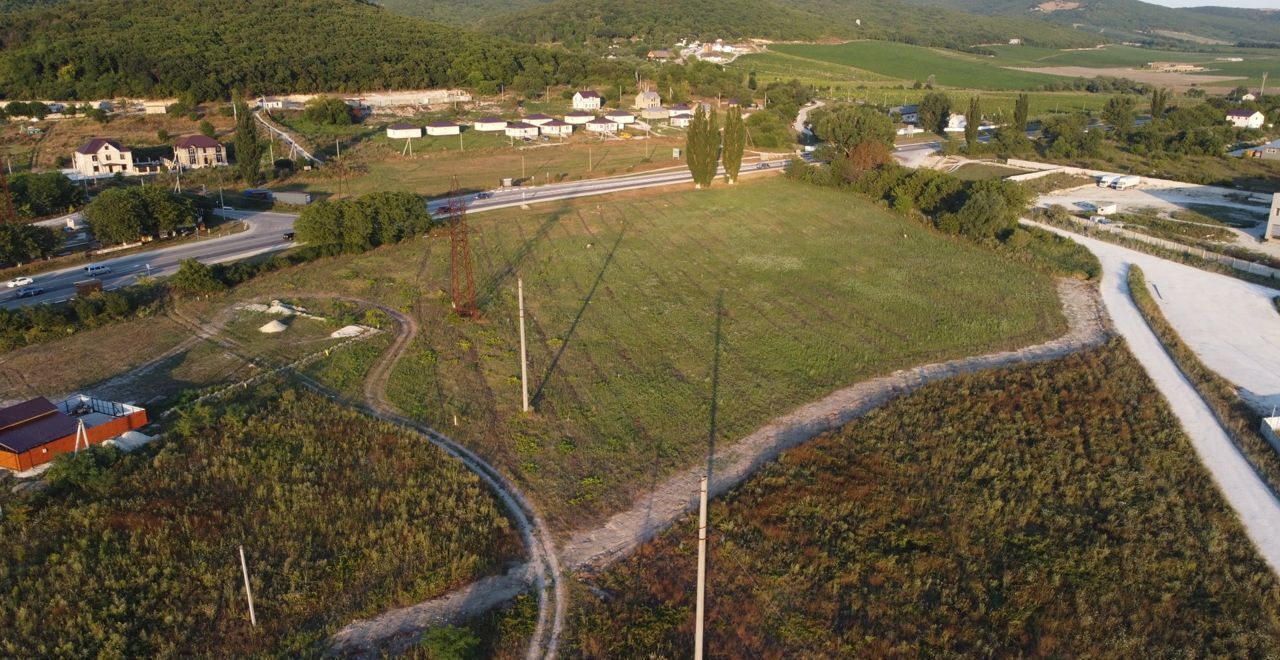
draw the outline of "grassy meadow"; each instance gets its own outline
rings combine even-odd
[[[314,394],[269,381],[229,402],[190,411],[154,446],[129,456],[105,447],[61,459],[49,473],[49,489],[27,499],[0,488],[0,548],[7,560],[0,572],[0,655],[35,657],[295,657],[320,655],[324,639],[350,620],[427,599],[496,571],[521,553],[521,543],[494,497],[480,479],[420,437],[353,412]],[[250,628],[236,549],[243,544],[251,574],[258,628]]]
[[[955,52],[897,43],[873,41],[855,41],[837,45],[785,44],[772,45],[772,49],[787,55],[866,70],[879,75],[910,81],[926,82],[933,75],[935,86],[988,90],[1036,89],[1045,84],[1064,81],[1063,77],[1003,68],[977,56]]]
[[[718,388],[717,436],[729,442],[775,416],[844,385],[913,364],[1027,344],[1056,335],[1065,329],[1050,276],[961,241],[945,237],[849,195],[779,178],[699,191],[672,189],[475,215],[470,218],[476,288],[484,319],[462,322],[449,313],[448,239],[436,235],[359,255],[330,258],[254,280],[236,295],[300,296],[320,290],[376,299],[416,315],[423,331],[392,375],[387,394],[407,413],[455,436],[507,470],[535,497],[557,529],[599,518],[705,452],[712,387]],[[519,273],[525,281],[531,388],[536,414],[521,415],[514,278]],[[722,357],[719,380],[713,382],[711,364],[718,340]],[[723,330],[716,335],[718,299]]]
[[[709,505],[707,648],[716,657],[1180,657],[1188,654],[1228,657],[1271,657],[1280,652],[1280,590],[1142,368],[1119,342],[1059,361],[974,375],[928,385],[835,432],[786,453],[736,490]],[[692,516],[580,590],[564,655],[587,658],[686,656],[693,642],[696,517]]]

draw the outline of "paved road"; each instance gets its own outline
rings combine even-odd
[[[807,105],[800,108],[793,126],[795,131],[799,136],[811,133],[806,125],[808,119],[808,115],[812,110],[825,106],[824,102],[815,100],[811,105]]]
[[[296,215],[270,212],[238,211],[219,211],[224,215],[244,220],[250,227],[247,231],[229,236],[195,242],[114,258],[106,258],[93,263],[111,267],[110,273],[99,277],[107,290],[131,284],[149,273],[154,276],[173,274],[182,260],[193,258],[208,264],[227,262],[289,247],[293,244],[283,238],[285,232],[291,231]],[[687,168],[680,166],[654,172],[556,184],[495,190],[482,199],[475,192],[467,196],[468,211],[472,213],[654,187],[691,182]],[[30,304],[62,302],[74,296],[74,282],[89,278],[80,266],[35,275],[35,286],[45,289],[44,295],[18,300],[14,289],[0,288],[0,308],[12,308]],[[784,163],[745,163],[740,174],[746,176],[780,171]],[[446,199],[428,202],[428,209],[435,212],[446,204]]]

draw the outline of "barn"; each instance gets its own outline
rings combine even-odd
[[[145,409],[130,405],[97,399],[82,395],[74,395],[56,405],[42,396],[0,410],[0,467],[16,471],[24,471],[51,461],[58,455],[75,451],[78,442],[85,446],[100,443],[145,426],[148,420]],[[79,430],[83,423],[84,436]]]
[[[420,126],[404,123],[397,123],[387,127],[386,132],[387,137],[391,139],[400,139],[419,138],[423,136],[423,130]]]

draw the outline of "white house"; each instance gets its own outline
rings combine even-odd
[[[405,123],[397,123],[387,127],[386,132],[387,137],[391,139],[402,139],[419,138],[423,136],[423,131],[422,127]]]
[[[1247,92],[1239,98],[1242,101],[1257,101],[1257,96],[1251,92]]]
[[[559,120],[553,119],[545,123],[541,124],[538,128],[543,135],[562,137],[571,135],[573,131],[573,125]]]
[[[637,94],[632,107],[638,110],[643,110],[657,108],[661,108],[661,99],[659,94],[654,91],[644,91]]]
[[[430,136],[440,136],[459,135],[461,131],[461,126],[454,122],[445,120],[431,123],[426,126],[426,134]]]
[[[1259,111],[1255,111],[1243,109],[1230,110],[1226,115],[1226,121],[1236,128],[1257,129],[1262,127],[1265,121],[1265,115]]]
[[[602,104],[602,98],[598,92],[591,90],[582,90],[575,92],[572,101],[572,106],[574,110],[597,110],[601,108]]]
[[[693,112],[689,105],[683,104],[677,104],[668,108],[668,117],[673,118],[681,114],[688,114],[692,117]]]
[[[564,117],[564,121],[571,125],[584,125],[596,118],[592,113],[576,111],[565,114]]]
[[[685,111],[676,114],[672,114],[669,119],[669,124],[674,127],[687,128],[694,117],[693,112]]]
[[[541,126],[554,120],[553,117],[545,114],[537,113],[526,116],[522,120],[522,122],[536,126]]]
[[[500,118],[494,117],[482,117],[473,123],[474,130],[484,132],[492,132],[501,131],[505,129],[507,125],[506,121]]]
[[[624,125],[634,123],[636,119],[632,113],[620,110],[614,110],[606,113],[604,118],[620,125]]]
[[[963,132],[967,126],[967,120],[965,115],[952,113],[947,116],[947,124],[943,131],[947,132]]]
[[[919,110],[918,105],[913,104],[911,105],[904,105],[891,107],[888,113],[898,115],[903,123],[914,124],[918,123],[919,119]]]
[[[132,152],[115,140],[104,138],[94,138],[77,149],[73,155],[73,166],[76,171],[83,176],[90,177],[105,174],[123,173],[128,174],[134,173],[133,156]]]
[[[621,125],[612,120],[604,118],[596,118],[586,123],[586,130],[591,132],[604,133],[614,133],[620,129]]]
[[[537,137],[539,130],[537,126],[523,122],[518,121],[509,123],[505,127],[505,133],[508,137],[519,138],[530,138]]]

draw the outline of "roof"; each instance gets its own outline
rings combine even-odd
[[[122,147],[120,143],[112,139],[106,138],[94,138],[77,149],[78,153],[89,155],[97,153],[104,145],[109,145],[119,151],[124,152],[129,151]]]
[[[537,127],[531,124],[519,121],[518,121],[508,123],[506,127],[509,129],[536,129]]]
[[[0,448],[15,453],[20,453],[76,433],[79,424],[76,420],[60,411],[44,397],[37,398],[0,410]]]
[[[1250,117],[1260,112],[1255,110],[1241,109],[1235,109],[1228,112],[1227,115],[1229,117]]]
[[[413,124],[403,123],[399,123],[388,126],[388,130],[407,130],[418,129],[419,127]]]
[[[677,104],[670,107],[669,109],[673,111],[685,111],[690,110],[690,106],[686,104]]]
[[[498,117],[481,117],[483,118],[476,119],[474,123],[504,123],[507,121]]]
[[[588,122],[588,124],[602,125],[603,124],[613,124],[618,123],[608,119],[600,118],[596,118]]]
[[[527,120],[537,120],[552,119],[552,117],[548,115],[539,113],[528,115],[524,118]]]
[[[567,117],[593,117],[595,116],[591,113],[583,111],[575,111],[564,114]]]
[[[660,98],[660,96],[657,92],[650,90],[645,91],[641,92],[637,95],[637,98]]]
[[[633,113],[627,111],[617,110],[613,110],[615,111],[610,111],[605,114],[606,117],[634,117]]]
[[[459,125],[457,123],[450,121],[446,120],[444,121],[439,121],[431,123],[427,125],[428,127],[439,128],[453,127],[457,127]]]
[[[583,98],[598,98],[600,97],[599,93],[593,90],[578,90],[575,95],[580,96]]]
[[[201,134],[180,137],[175,143],[175,148],[216,148],[222,145],[215,139]]]
[[[567,127],[572,126],[566,122],[559,120],[553,119],[545,123],[542,127]]]

